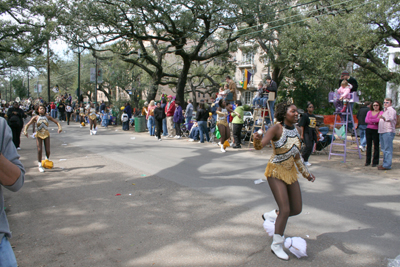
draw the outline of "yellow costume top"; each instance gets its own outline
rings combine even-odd
[[[84,117],[85,115],[85,109],[82,107],[80,107],[79,110],[79,116]]]
[[[265,177],[274,177],[283,181],[287,184],[291,184],[297,181],[298,171],[306,178],[311,174],[303,163],[301,157],[296,160],[295,158],[297,154],[301,155],[300,154],[301,145],[300,136],[296,128],[292,129],[288,129],[283,126],[282,129],[283,129],[281,138],[275,142],[271,141],[273,148],[273,153],[267,165],[265,173]],[[296,170],[295,164],[298,168]]]
[[[217,115],[217,125],[221,124],[227,126],[228,128],[227,116],[228,114],[227,109],[223,109],[220,111],[216,111]]]
[[[50,136],[48,129],[49,122],[46,116],[42,116],[38,115],[36,125],[37,123],[37,131],[36,136],[41,139],[45,139]]]
[[[89,113],[89,118],[92,120],[96,120],[97,116],[96,117],[96,112],[95,108],[90,108]]]

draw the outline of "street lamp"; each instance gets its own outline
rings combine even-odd
[[[80,102],[80,94],[81,96],[80,89],[80,75],[81,71],[80,73],[81,67],[81,53],[83,52],[84,48],[80,47],[78,47],[72,50],[75,50],[78,55],[78,87],[76,92],[78,99],[78,105]]]

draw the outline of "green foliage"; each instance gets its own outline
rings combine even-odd
[[[13,90],[14,88],[15,95],[21,99],[25,98],[27,95],[27,88],[24,84],[23,78],[19,76],[14,76],[11,82],[11,83]]]

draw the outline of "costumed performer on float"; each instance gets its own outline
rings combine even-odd
[[[50,153],[50,134],[48,129],[49,125],[49,120],[57,124],[58,128],[58,133],[61,133],[62,129],[60,123],[50,116],[46,115],[46,111],[45,107],[41,104],[38,108],[38,115],[34,116],[24,128],[24,135],[28,137],[28,129],[31,124],[36,124],[37,128],[36,137],[38,153],[38,165],[40,173],[45,171],[42,165],[42,141],[44,141],[45,148],[46,154],[46,160],[49,161]]]
[[[96,134],[97,132],[97,119],[96,110],[93,103],[91,103],[89,108],[87,110],[87,115],[89,119],[90,127],[90,135]]]
[[[254,149],[259,150],[271,142],[273,149],[273,153],[267,165],[265,173],[270,187],[279,209],[263,214],[263,219],[272,221],[275,220],[275,227],[271,249],[274,254],[279,258],[287,261],[289,257],[283,249],[284,235],[284,231],[289,217],[300,214],[302,210],[302,200],[300,186],[298,180],[298,171],[309,181],[314,182],[315,176],[311,174],[303,162],[300,151],[301,147],[301,141],[299,131],[295,125],[298,119],[298,114],[297,107],[293,104],[281,103],[277,105],[275,116],[279,123],[268,129],[263,138],[259,132],[254,134]]]

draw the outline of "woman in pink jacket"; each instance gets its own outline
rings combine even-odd
[[[374,145],[374,151],[372,163],[372,167],[376,167],[379,162],[379,135],[378,131],[379,115],[382,115],[383,112],[381,103],[375,100],[370,107],[370,112],[369,110],[366,116],[365,121],[368,125],[366,131],[367,146],[366,155],[366,161],[365,166],[369,166],[371,164],[372,142]]]

